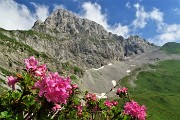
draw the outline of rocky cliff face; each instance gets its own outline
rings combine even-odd
[[[23,59],[31,55],[35,55],[44,62],[48,63],[54,70],[58,70],[59,66],[61,66],[60,63],[69,62],[78,66],[85,69],[95,67],[93,68],[97,68],[110,62],[114,60],[120,61],[126,56],[133,56],[141,53],[146,51],[146,49],[154,46],[138,36],[131,36],[126,39],[121,36],[116,35],[106,31],[102,26],[92,21],[85,19],[80,18],[65,10],[59,9],[50,15],[45,21],[46,22],[36,21],[31,30],[25,31],[17,30],[13,31],[9,31],[0,29],[0,52],[0,67],[4,69],[7,65],[9,71],[13,66],[13,71],[18,66],[22,66]]]
[[[47,46],[43,48],[43,52],[48,53],[52,55],[57,59],[61,61],[61,60],[65,60],[65,61],[69,60],[81,66],[86,67],[99,67],[104,64],[106,64],[111,60],[119,60],[123,59],[124,56],[129,56],[137,54],[144,52],[147,48],[154,46],[143,39],[137,36],[132,36],[127,39],[125,39],[121,36],[116,35],[106,31],[102,26],[92,21],[86,19],[82,19],[65,10],[61,9],[58,9],[48,17],[45,21],[46,22],[37,21],[34,25],[32,29],[33,30],[37,32],[49,34],[57,39],[49,42],[49,44],[46,40],[46,45],[51,45],[51,50],[47,50]],[[32,47],[34,45],[28,44]]]

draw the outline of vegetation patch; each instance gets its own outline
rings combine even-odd
[[[67,62],[62,63],[62,69],[66,71],[68,75],[69,74],[72,74],[77,75],[81,77],[83,75],[84,71],[80,68],[76,66],[72,65],[69,61]]]
[[[3,74],[7,76],[9,75],[13,75],[15,74],[5,69],[0,66],[0,70]]]
[[[161,50],[171,54],[180,54],[180,43],[171,42],[164,44],[161,48]]]
[[[151,69],[152,68],[156,70],[144,71],[142,71],[138,74],[136,79],[138,79],[133,82],[137,85],[133,88],[128,82],[128,78],[129,80],[130,76],[122,78],[121,81],[121,86],[123,86],[128,87],[131,94],[131,97],[141,103],[146,105],[148,109],[148,116],[149,114],[148,120],[157,120],[161,119],[166,120],[173,119],[171,120],[176,120],[180,119],[180,103],[179,105],[180,99],[180,61],[178,60],[165,60],[167,61],[163,61],[156,65],[150,65]]]
[[[33,30],[21,30],[18,32],[22,34],[19,35],[23,38],[31,36],[35,36],[35,35],[41,38],[41,39],[45,39],[52,40],[56,38],[48,34],[37,32]]]

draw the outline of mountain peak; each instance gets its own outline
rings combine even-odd
[[[103,26],[93,21],[87,19],[83,19],[64,9],[57,9],[42,23],[43,22],[36,21],[32,29],[39,32],[48,33],[67,33],[72,34],[70,35],[76,34],[93,35],[91,36],[97,35],[95,36],[102,35],[107,35],[110,33],[106,31]]]
[[[60,47],[56,48],[52,48],[59,50],[51,54],[55,53],[59,54],[55,56],[59,59],[63,59],[61,58],[68,60],[76,61],[76,63],[82,64],[89,67],[99,67],[104,64],[111,60],[119,60],[123,59],[124,56],[129,56],[139,54],[145,51],[147,48],[152,47],[152,45],[144,39],[138,36],[130,36],[130,37],[126,39],[121,36],[116,35],[109,32],[105,30],[103,26],[93,21],[86,19],[81,18],[68,11],[64,9],[56,9],[44,22],[38,21],[37,20],[32,29],[38,32],[44,33],[48,34],[57,38],[56,42],[60,42],[61,49]],[[64,51],[64,55],[57,52]],[[48,52],[50,51],[46,51],[44,52]],[[66,50],[63,49],[66,48]]]

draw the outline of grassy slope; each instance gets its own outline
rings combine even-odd
[[[12,37],[5,35],[8,34],[14,34],[15,31],[8,31],[1,28],[0,29],[0,52],[7,52],[4,54],[10,55],[7,53],[13,53],[17,55],[18,56],[24,55],[23,58],[25,57],[26,58],[30,56],[34,56],[37,58],[41,59],[43,62],[44,63],[49,63],[53,65],[51,66],[60,66],[60,64],[62,64],[63,67],[59,70],[61,68],[58,68],[54,67],[58,70],[55,70],[61,72],[63,71],[64,74],[71,75],[70,77],[74,80],[77,78],[75,77],[82,76],[83,74],[83,70],[80,68],[76,66],[69,63],[70,67],[74,70],[68,69],[66,68],[69,66],[63,66],[66,63],[61,63],[60,62],[49,55],[48,56],[43,52],[39,52],[33,49],[32,47],[25,44],[16,40],[15,37],[10,36]],[[27,30],[29,31],[18,31],[19,33],[19,37],[26,36],[38,36],[43,39],[53,40],[55,38],[47,34],[39,33],[36,32],[31,30]],[[3,68],[2,64],[1,66],[0,64],[0,73],[2,73],[5,75],[12,75],[13,73],[9,71],[8,70],[7,68]],[[3,80],[0,79],[0,84],[5,80]],[[20,51],[23,50],[23,52],[19,53],[16,51]],[[21,63],[24,61],[15,61]],[[21,65],[23,65],[22,63]],[[1,85],[0,87],[2,87]],[[10,59],[10,56],[9,57]]]
[[[169,42],[169,43],[164,44],[161,48],[161,50],[165,51],[172,54],[180,54],[180,43]]]
[[[155,66],[156,70],[154,71],[143,71],[138,74],[137,79],[135,82],[136,86],[137,87],[133,88],[128,84],[126,83],[127,79],[123,79],[122,84],[123,82],[125,86],[129,88],[130,93],[131,97],[140,103],[146,105],[148,109],[148,112],[149,120],[179,120],[180,118],[180,67],[180,61],[168,60],[169,61],[164,61]]]

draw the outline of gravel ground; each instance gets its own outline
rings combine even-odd
[[[126,58],[122,61],[113,61],[107,65],[106,65],[103,67],[97,69],[93,68],[88,70],[87,69],[82,79],[80,86],[82,89],[87,90],[91,92],[97,93],[105,93],[109,91],[113,86],[111,82],[113,80],[120,81],[118,80],[126,76],[132,71],[136,68],[138,68],[146,64],[153,64],[159,62],[157,61],[161,61],[171,59],[180,60],[180,54],[173,55],[167,54],[164,52],[159,50],[159,48],[153,48],[149,49],[144,53],[138,55],[134,57],[130,57]]]

